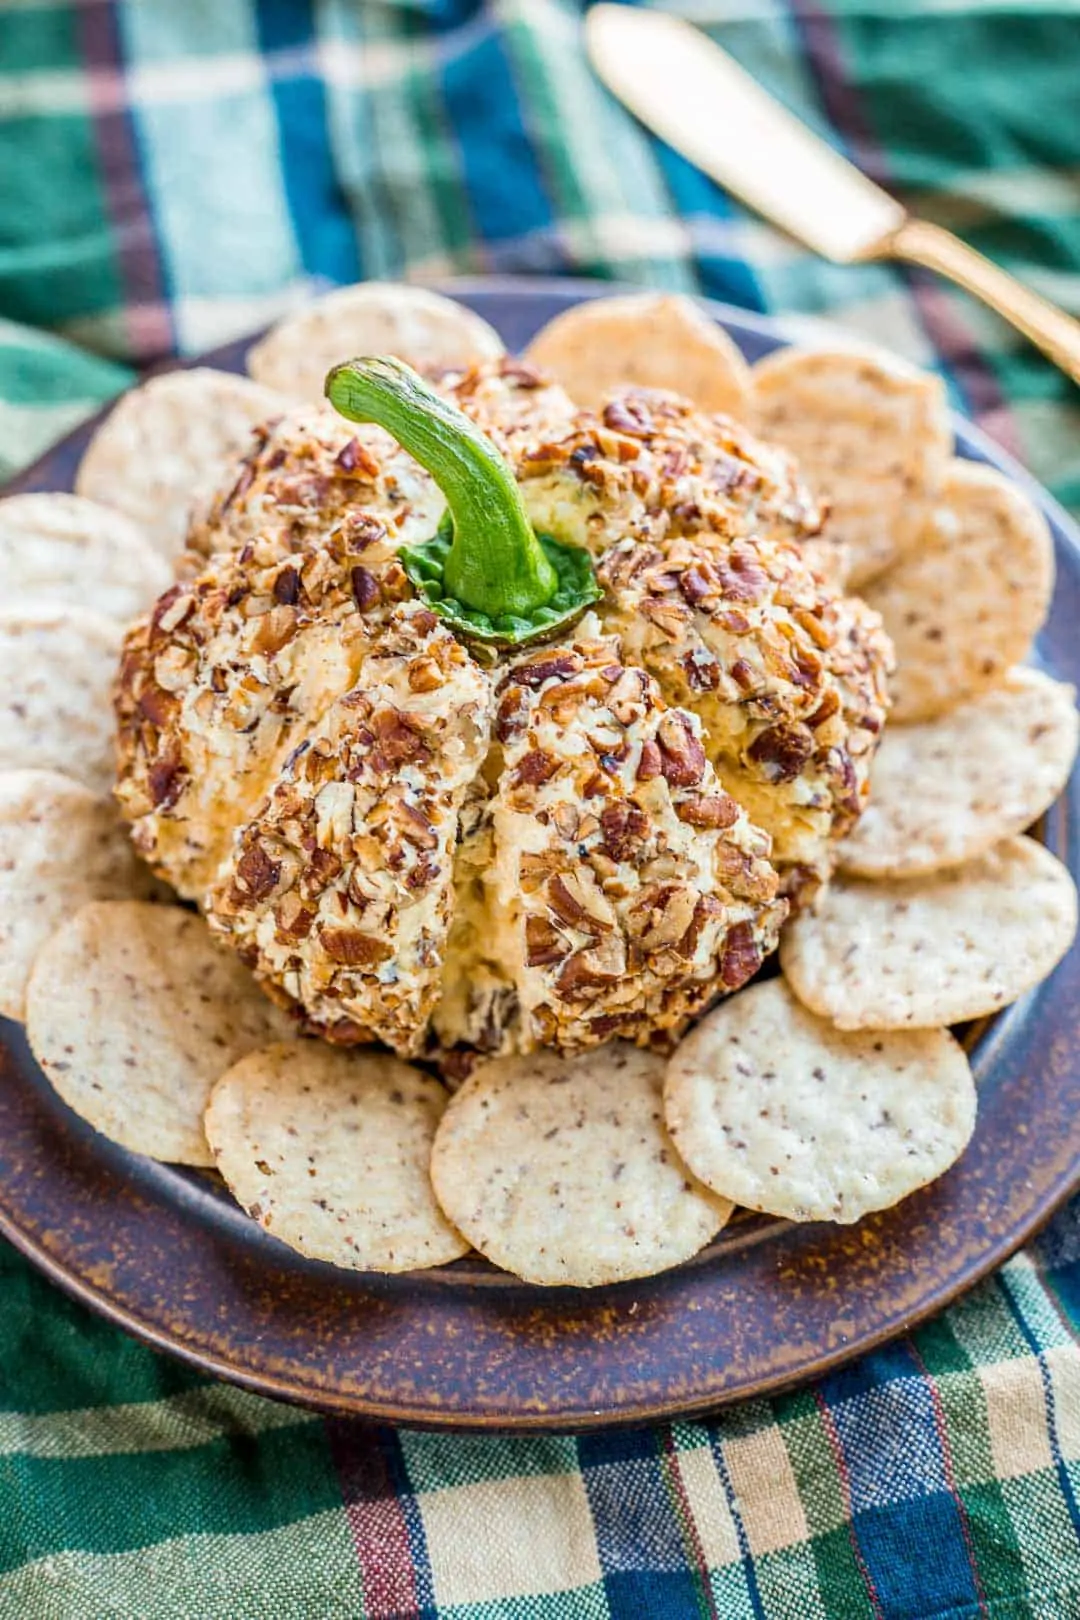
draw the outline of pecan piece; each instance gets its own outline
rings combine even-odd
[[[603,408],[602,419],[606,427],[615,432],[637,437],[645,438],[656,432],[656,425],[644,401],[635,397],[612,400]]]
[[[429,818],[418,808],[404,801],[398,801],[395,807],[395,815],[399,823],[402,838],[420,849],[428,851],[434,850],[438,845],[438,836]]]
[[[324,924],[319,927],[319,937],[330,960],[344,965],[370,968],[378,965],[389,957],[391,950],[388,944],[355,928],[339,927]]]
[[[550,907],[560,919],[579,931],[589,933],[610,931],[614,925],[614,919],[609,906],[591,881],[571,873],[553,875],[546,888]]]
[[[658,952],[676,945],[692,922],[696,901],[693,892],[676,884],[664,884],[645,891],[633,907],[633,918],[639,950],[646,954]]]
[[[824,693],[818,706],[806,719],[805,724],[812,729],[817,729],[839,712],[841,705],[839,694],[835,687],[829,687]]]
[[[541,785],[555,775],[559,767],[558,759],[540,749],[529,751],[519,762],[513,774],[512,786],[531,785]]]
[[[159,727],[164,727],[175,717],[180,707],[180,699],[175,695],[165,690],[148,677],[139,692],[137,703],[140,713],[153,724]]]
[[[716,578],[704,563],[694,563],[680,575],[678,582],[680,591],[688,605],[695,606],[709,597],[718,594],[719,588]]]
[[[719,959],[719,978],[727,990],[735,990],[745,983],[760,967],[763,956],[754,939],[752,924],[748,922],[741,922],[732,926],[725,940]]]
[[[692,958],[698,946],[703,931],[708,921],[722,913],[723,907],[721,903],[715,896],[703,895],[698,898],[689,926],[675,947],[676,953],[684,959]]]
[[[567,999],[587,999],[587,992],[604,988],[625,972],[625,954],[621,940],[615,936],[609,936],[597,946],[591,945],[575,952],[566,959],[556,981],[559,994]]]
[[[636,775],[637,781],[650,781],[661,775],[662,761],[660,750],[656,742],[649,740],[643,743]]]
[[[728,794],[721,793],[713,795],[699,795],[676,802],[675,811],[679,819],[692,826],[703,829],[723,829],[731,827],[738,818],[739,808],[737,801]]]
[[[506,744],[521,734],[526,727],[528,716],[528,703],[521,687],[512,686],[502,697],[497,710],[494,729],[496,737],[501,743]]]
[[[384,709],[373,715],[370,723],[377,745],[371,757],[374,768],[383,771],[405,764],[429,760],[430,748],[412,727],[407,716],[394,709]]]
[[[381,594],[379,584],[374,574],[363,565],[355,565],[351,571],[351,586],[353,598],[359,611],[364,613],[377,602]]]
[[[249,901],[261,901],[270,896],[279,885],[282,874],[282,862],[274,859],[259,841],[251,841],[247,846],[237,863],[236,871],[237,887],[242,886]]]
[[[296,608],[286,605],[278,605],[259,617],[252,644],[255,651],[272,656],[281,650],[292,638],[296,632],[298,617]]]
[[[671,786],[694,786],[700,781],[705,769],[706,759],[703,745],[695,733],[688,715],[673,710],[663,716],[658,727],[657,742],[660,752],[660,772]]]
[[[378,476],[379,464],[367,449],[354,437],[348,441],[335,458],[335,464],[344,473],[349,474],[358,473],[361,478],[372,479]]]
[[[715,876],[735,898],[757,901],[771,899],[777,891],[778,878],[774,868],[766,862],[758,860],[731,844],[719,841],[712,852]]]
[[[408,683],[411,691],[421,694],[438,690],[443,683],[443,675],[436,661],[428,657],[423,657],[413,662],[408,669]]]
[[[584,667],[584,660],[578,652],[568,651],[515,667],[512,680],[535,691],[549,679],[558,678],[567,679],[581,672]]]
[[[805,727],[778,725],[761,732],[747,751],[750,760],[762,767],[767,780],[776,783],[795,780],[814,751],[814,740]]]
[[[714,565],[723,596],[729,600],[744,601],[754,601],[766,594],[769,587],[768,575],[746,552],[733,551],[727,561],[717,561]]]
[[[357,551],[363,550],[385,538],[387,532],[384,524],[372,515],[364,513],[349,513],[343,521],[341,533],[350,550]]]
[[[647,835],[649,826],[648,818],[641,809],[632,804],[623,802],[606,806],[599,817],[605,847],[616,861],[631,861],[640,849]]]
[[[628,668],[620,671],[606,698],[607,705],[620,724],[628,725],[644,713],[649,687],[649,679],[644,670],[637,668]]]
[[[691,691],[698,692],[713,690],[719,685],[720,673],[719,665],[715,657],[704,648],[696,648],[682,655],[679,661]]]
[[[296,567],[290,564],[282,568],[275,579],[273,586],[273,595],[276,602],[282,605],[294,606],[298,602],[300,594],[300,576]]]
[[[177,754],[170,751],[163,754],[150,766],[147,777],[150,796],[156,810],[165,811],[171,809],[180,797],[187,780],[188,774]]]
[[[530,967],[541,967],[553,965],[563,960],[571,950],[569,944],[547,919],[531,915],[526,921],[525,935],[526,939],[526,964]]]
[[[308,936],[315,919],[315,911],[305,906],[296,891],[288,891],[280,901],[274,914],[278,933],[288,942],[298,942]]]

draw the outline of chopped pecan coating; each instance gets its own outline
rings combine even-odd
[[[592,415],[527,368],[507,359],[439,378],[439,386],[491,435],[513,465],[534,524],[592,552],[606,596],[571,639],[483,667],[414,596],[396,551],[432,535],[444,506],[430,478],[384,434],[309,408],[270,426],[193,532],[179,582],[128,635],[118,687],[120,803],[141,850],[312,1030],[338,1043],[382,1039],[403,1055],[436,1048],[452,1068],[467,1068],[471,1052],[594,1045],[618,1035],[647,1044],[676,1030],[713,996],[741,985],[773,948],[783,915],[828,880],[832,845],[859,814],[884,711],[889,648],[875,616],[815,572],[800,550],[823,519],[785,455],[667,395],[629,391]]]
[[[768,860],[768,840],[722,791],[704,752],[696,717],[666,707],[655,682],[622,662],[616,638],[599,637],[518,660],[502,674],[498,702],[522,718],[504,748],[496,794],[488,809],[485,855],[475,862],[476,915],[489,921],[486,941],[479,927],[451,942],[446,977],[453,973],[455,955],[482,990],[477,1003],[458,996],[435,1011],[435,1028],[444,1044],[473,1040],[499,988],[515,1009],[516,1025],[497,1030],[502,1047],[553,1043],[572,1050],[617,1035],[646,1042],[657,1030],[677,1028],[715,993],[727,937],[736,926],[749,932],[736,957],[745,964],[753,947],[759,962],[773,947],[787,904],[776,898],[778,878]],[[641,776],[641,755],[652,747],[659,755],[661,769]]]
[[[602,553],[614,540],[660,541],[670,535],[704,534],[723,539],[749,534],[800,541],[818,533],[826,514],[799,479],[789,454],[764,444],[729,418],[702,413],[677,396],[654,390],[630,389],[611,399],[599,415],[580,410],[560,431],[516,432],[506,446],[535,526]],[[469,400],[455,395],[464,410],[471,415]],[[491,399],[487,416],[496,415]]]
[[[388,535],[394,546],[430,538],[445,506],[433,479],[380,428],[347,423],[328,406],[298,409],[256,430],[253,447],[235,476],[196,517],[187,539],[190,550],[203,558],[221,550],[237,550],[256,539],[266,552],[272,543],[281,557],[336,528],[347,529],[346,541],[358,557],[370,545],[386,544]]]
[[[357,685],[336,701],[285,768],[257,813],[240,829],[204,903],[210,925],[248,957],[257,974],[302,1010],[305,1027],[331,1039],[364,1039],[380,1039],[404,1055],[418,1051],[439,992],[453,898],[453,865],[460,807],[487,750],[491,680],[444,627],[413,603],[394,610],[360,669]],[[416,692],[409,675],[420,660],[440,675],[439,688]]]
[[[236,829],[270,786],[292,749],[303,744],[330,704],[354,685],[364,656],[382,632],[383,619],[411,590],[387,538],[364,546],[365,566],[378,581],[378,592],[365,611],[358,604],[351,577],[359,558],[345,524],[320,541],[309,543],[282,561],[274,537],[249,542],[236,553],[218,552],[197,576],[172,588],[126,638],[117,690],[119,801],[141,854],[187,898],[201,899]]]
[[[816,571],[817,541],[826,512],[799,481],[792,458],[725,418],[706,415],[671,394],[631,388],[610,399],[599,414],[579,410],[560,433],[516,429],[508,449],[534,525],[587,548],[599,559],[598,574],[608,596],[598,611],[603,628],[621,635],[626,663],[642,666],[658,679],[666,698],[702,718],[707,751],[729,790],[774,838],[774,858],[782,870],[798,865],[827,878],[834,847],[865,803],[869,767],[886,710],[885,680],[892,654],[877,617]],[[470,394],[484,397],[487,421],[497,416],[498,363],[477,368],[456,384],[467,412]],[[650,748],[641,759],[642,780],[662,772],[663,756]],[[512,726],[509,703],[500,735]]]
[[[709,756],[728,791],[774,839],[774,859],[781,870],[798,865],[829,875],[833,847],[858,817],[867,797],[869,769],[887,709],[886,679],[892,653],[877,616],[856,599],[843,597],[816,577],[791,544],[744,537],[725,542],[699,535],[669,538],[651,546],[617,541],[600,561],[598,572],[608,594],[603,615],[604,626],[620,633],[627,658],[653,673],[669,702],[681,704],[700,716]]]
[[[525,362],[508,356],[478,364],[464,371],[444,371],[434,379],[439,391],[453,400],[513,463],[515,446],[522,442],[529,444],[557,439],[572,427],[577,409],[565,391]]]

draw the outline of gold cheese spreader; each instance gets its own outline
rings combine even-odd
[[[585,20],[586,44],[593,65],[603,82],[642,122],[724,188],[822,256],[842,264],[893,258],[920,265],[942,274],[991,307],[1039,348],[1075,382],[1080,383],[1080,324],[942,227],[916,218],[768,94],[744,69],[696,27],[670,14],[605,2],[590,8]]]

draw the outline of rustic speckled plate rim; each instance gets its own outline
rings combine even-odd
[[[21,1037],[9,1025],[0,1031],[3,1068],[20,1070],[12,1095],[27,1099],[29,1087],[50,1130],[31,1171],[32,1180],[67,1191],[69,1136],[81,1137],[96,1180],[88,1205],[92,1233],[98,1216],[97,1259],[74,1247],[71,1233],[42,1221],[28,1208],[25,1182],[6,1173],[8,1142],[0,1146],[0,1232],[68,1294],[156,1348],[256,1392],[334,1413],[437,1427],[533,1430],[585,1428],[699,1414],[728,1401],[774,1392],[831,1371],[935,1313],[1021,1247],[1080,1183],[1080,1138],[1071,1111],[1057,1124],[1072,1127],[1067,1146],[1018,1221],[1003,1221],[1004,1198],[993,1207],[999,1223],[946,1276],[920,1284],[917,1299],[824,1343],[805,1345],[795,1362],[733,1381],[722,1378],[725,1364],[710,1313],[732,1274],[747,1266],[759,1287],[735,1298],[736,1313],[759,1311],[779,1329],[777,1287],[796,1278],[814,1294],[815,1275],[835,1262],[858,1270],[858,1250],[895,1240],[897,1222],[913,1247],[892,1257],[917,1266],[927,1216],[935,1235],[950,1217],[949,1191],[957,1172],[894,1210],[849,1229],[772,1226],[727,1242],[673,1274],[590,1294],[532,1289],[492,1275],[487,1288],[454,1267],[409,1281],[348,1278],[294,1258],[236,1213],[236,1221],[208,1214],[210,1195],[190,1179],[124,1154],[76,1123],[20,1055]],[[155,1291],[147,1277],[135,1303],[121,1296],[103,1204],[114,1180],[123,1182],[122,1207],[145,1205],[137,1238],[151,1254],[156,1223],[164,1219],[185,1239],[184,1216],[214,1250],[242,1229],[259,1278],[291,1276],[293,1288],[361,1302],[361,1340],[388,1298],[410,1318],[437,1314],[436,1301],[467,1301],[458,1314],[475,1327],[490,1364],[511,1363],[502,1395],[485,1399],[453,1370],[448,1340],[436,1332],[416,1380],[391,1368],[390,1383],[364,1389],[310,1368],[310,1342],[283,1357],[244,1335],[244,1323],[235,1319],[216,1332],[205,1316],[195,1325],[176,1316],[176,1290]],[[647,1398],[623,1388],[592,1405],[575,1386],[575,1346],[583,1334],[590,1348],[637,1342],[637,1324],[660,1298],[661,1325],[677,1351],[698,1314],[712,1323],[702,1342],[704,1361],[688,1382],[684,1366],[660,1364]],[[1043,1018],[1069,1016],[1043,1066],[1053,1062],[1059,1086],[1042,1086],[1034,1105],[1064,1090],[1080,1102],[1080,970],[1074,953],[1065,965],[1074,995],[1060,976],[999,1018],[975,1054],[981,1072],[992,1071]],[[608,294],[608,283],[470,279],[441,284],[466,302],[535,308]],[[1051,521],[1059,550],[1080,581],[1080,533],[1038,482],[969,424],[956,422],[965,450],[1000,467],[1033,495]],[[782,324],[714,304],[716,317],[753,349],[784,342]],[[1048,820],[1048,842],[1075,859],[1076,785]],[[86,423],[17,479],[12,488],[47,487],[59,460],[89,431]],[[537,1398],[536,1377],[549,1383],[552,1344],[566,1374],[556,1379],[564,1396]],[[199,360],[237,363],[250,338]],[[493,1327],[476,1305],[485,1299],[506,1315]],[[834,1313],[848,1297],[842,1290],[831,1294],[821,1285]],[[883,1302],[864,1286],[854,1303]],[[242,1280],[232,1293],[254,1311]]]

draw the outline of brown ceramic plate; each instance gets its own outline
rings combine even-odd
[[[696,1261],[655,1279],[588,1292],[526,1287],[472,1258],[435,1271],[388,1279],[347,1273],[295,1256],[247,1219],[211,1177],[161,1166],[111,1145],[71,1114],[43,1080],[16,1025],[0,1024],[0,1231],[66,1291],[154,1346],[254,1390],[331,1412],[434,1426],[514,1429],[581,1428],[697,1413],[821,1374],[930,1315],[1012,1253],[1080,1183],[1080,951],[1074,950],[1048,982],[995,1020],[967,1033],[982,1100],[976,1137],[958,1165],[937,1184],[850,1229],[741,1217]],[[1053,675],[1080,680],[1080,537],[1064,513],[986,440],[958,421],[960,453],[1001,466],[1031,490],[1053,524],[1058,550],[1059,587],[1038,652]],[[518,347],[554,312],[606,288],[565,282],[480,282],[453,288]],[[69,489],[90,428],[82,427],[18,480],[19,489]],[[1078,871],[1078,781],[1041,829],[1048,844]],[[753,359],[779,342],[768,323],[719,307],[717,317]],[[241,370],[246,343],[207,357],[212,364]]]

